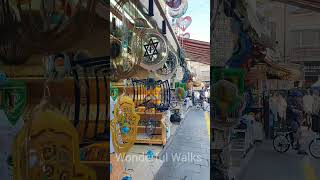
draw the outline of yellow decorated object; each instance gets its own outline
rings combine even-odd
[[[114,108],[114,118],[111,122],[110,125],[112,136],[112,140],[115,151],[120,154],[123,155],[132,147],[136,139],[137,132],[137,128],[140,117],[135,111],[135,105],[132,99],[128,96],[120,96]],[[126,133],[122,133],[122,129],[125,125],[130,130]]]
[[[79,142],[77,131],[70,122],[70,121],[63,116],[49,110],[46,110],[38,113],[31,122],[28,123],[29,128],[23,128],[19,133],[14,144],[13,160],[14,164],[14,180],[24,180],[28,179],[33,180],[55,179],[86,180],[96,180],[96,175],[94,171],[88,167],[80,163]],[[27,134],[28,129],[29,129],[29,137]]]

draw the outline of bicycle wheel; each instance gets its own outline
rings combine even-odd
[[[208,111],[209,113],[210,109],[210,105],[208,104],[206,105],[204,105],[203,109],[204,111]]]
[[[282,135],[277,135],[273,140],[273,144],[274,150],[280,153],[283,153],[289,150],[290,146],[290,142],[288,138],[286,136]]]
[[[319,137],[317,138],[312,140],[309,144],[309,151],[312,156],[317,159],[319,159],[320,157],[320,139]]]

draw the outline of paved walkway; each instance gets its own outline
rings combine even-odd
[[[315,159],[310,156],[297,155],[296,151],[290,150],[286,153],[281,154],[276,152],[273,150],[272,141],[268,140],[256,147],[256,150],[252,158],[249,162],[247,167],[247,171],[243,175],[242,180],[297,180],[320,180],[320,161]],[[306,137],[306,144],[310,143],[311,137]],[[308,149],[305,150],[308,152]]]
[[[154,179],[157,180],[210,180],[210,167],[209,169],[210,149],[209,138],[207,125],[208,123],[205,117],[205,112],[201,110],[202,111],[191,110],[186,116],[176,134],[173,138],[172,142],[168,146],[164,153],[162,154],[161,158],[164,162],[164,163],[156,175]]]

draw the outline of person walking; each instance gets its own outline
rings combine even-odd
[[[310,130],[312,123],[312,112],[314,100],[311,94],[310,90],[308,90],[306,95],[304,96],[303,97],[303,105],[304,113],[306,118],[306,122],[308,129],[309,130]]]
[[[320,111],[320,99],[319,92],[318,90],[314,90],[313,92],[312,99],[313,97],[312,112],[312,121],[320,121],[319,115]],[[311,126],[312,128],[312,124],[311,122]]]
[[[306,151],[304,150],[303,149],[302,145],[303,141],[302,137],[302,131],[301,127],[303,119],[303,97],[302,93],[295,89],[294,89],[289,92],[288,100],[287,117],[287,122],[294,132],[294,138],[296,141],[296,145],[295,150],[297,150],[297,153],[303,155],[307,155]]]

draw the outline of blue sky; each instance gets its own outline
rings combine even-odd
[[[190,34],[190,39],[194,39],[203,41],[210,42],[210,0],[188,0],[188,9],[186,13],[183,17],[188,16],[192,17],[192,22],[190,26],[187,28],[185,32],[189,32]]]

